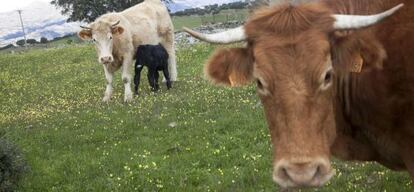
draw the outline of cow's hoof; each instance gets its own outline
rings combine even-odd
[[[105,103],[109,103],[111,99],[110,97],[106,96],[101,100]]]
[[[133,97],[132,94],[130,95],[126,95],[124,99],[124,102],[127,103],[132,102],[133,101]]]
[[[170,80],[172,82],[177,82],[179,80],[177,78],[173,79],[172,77]],[[168,81],[165,79],[163,79],[162,82],[165,83]]]

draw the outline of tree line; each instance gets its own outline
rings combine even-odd
[[[251,3],[248,1],[239,1],[241,2],[236,2],[224,4],[219,6],[218,4],[209,5],[204,7],[205,8],[192,8],[181,11],[176,12],[171,15],[176,16],[185,16],[196,15],[217,14],[224,10],[235,9],[245,9],[249,7]]]
[[[27,39],[26,41],[23,39],[18,40],[15,44],[19,47],[19,46],[22,47],[26,45],[27,45],[46,44],[50,42],[52,42],[67,38],[68,37],[72,37],[73,35],[74,34],[71,34],[60,37],[57,37],[50,40],[44,37],[41,37],[40,41],[38,41],[35,39]],[[0,50],[6,50],[11,48],[15,48],[16,46],[12,44],[8,44],[8,45],[1,47],[0,46]],[[74,40],[70,39],[66,41],[67,44],[71,44],[73,41]]]

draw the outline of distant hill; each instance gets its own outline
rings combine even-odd
[[[78,30],[79,23],[75,22],[66,23],[67,17],[62,15],[55,7],[45,2],[39,1],[31,4],[23,9],[22,17],[25,25],[25,30],[27,34],[27,39],[35,39],[39,41],[41,37],[45,37],[50,40],[58,37],[63,36],[74,33]],[[4,46],[6,44],[14,43],[18,40],[23,38],[23,34],[21,30],[20,22],[17,11],[12,12],[0,13],[0,20],[3,22],[0,22],[0,45]]]

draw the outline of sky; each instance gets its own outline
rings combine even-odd
[[[32,3],[33,2],[38,1],[49,2],[52,0],[0,0],[0,5],[1,3],[0,9],[0,13],[3,12],[8,12],[12,11],[26,7]]]

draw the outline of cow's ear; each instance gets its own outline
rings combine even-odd
[[[90,40],[92,37],[92,31],[90,30],[85,29],[81,30],[78,34],[78,36],[81,38],[79,39],[86,40]]]
[[[115,26],[117,27],[113,27],[112,30],[112,34],[116,35],[120,35],[123,34],[124,30],[124,28],[119,26]]]
[[[361,72],[382,69],[383,67],[383,62],[387,59],[387,54],[382,44],[373,36],[363,32],[357,33],[348,33],[347,35],[339,36],[336,33],[333,43],[331,51],[332,56],[335,66],[340,67],[338,68],[349,72],[359,73]]]
[[[234,87],[237,86],[242,86],[247,84],[251,82],[253,78],[253,68],[254,60],[250,49],[244,48],[232,48],[230,49],[222,49],[217,51],[210,59],[205,67],[205,73],[207,77],[211,81],[216,84]]]

